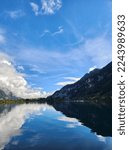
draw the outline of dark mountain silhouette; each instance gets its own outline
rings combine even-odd
[[[73,102],[74,101],[83,102],[87,102],[91,104],[102,105],[107,105],[111,106],[112,102],[112,62],[110,62],[110,63],[101,69],[95,69],[89,73],[85,74],[80,80],[73,84],[68,85],[64,86],[61,90],[55,92],[52,96],[48,97],[48,100],[58,100],[69,101]]]

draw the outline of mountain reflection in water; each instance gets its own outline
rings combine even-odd
[[[27,149],[36,150],[91,150],[111,150],[111,137],[107,137],[105,136],[99,135],[98,136],[96,132],[91,132],[92,129],[86,127],[84,122],[82,122],[82,116],[80,120],[79,118],[79,114],[76,118],[75,115],[75,109],[72,104],[74,113],[72,115],[70,108],[72,106],[66,107],[69,108],[68,112],[68,117],[63,114],[67,114],[67,113],[62,114],[62,112],[58,111],[53,107],[46,104],[22,104],[20,105],[0,105],[0,150],[4,149],[5,150],[29,150]],[[79,110],[76,107],[77,115]],[[61,108],[64,107],[60,105]],[[66,110],[66,108],[62,110]]]
[[[86,103],[80,102],[64,102],[58,103],[56,102],[52,104],[55,109],[59,111],[60,111],[67,116],[74,118],[76,118],[84,124],[82,125],[84,125],[92,129],[93,132],[97,132],[97,134],[105,136],[112,136],[112,108],[111,106],[109,107],[99,105],[99,106],[91,104],[84,102]]]

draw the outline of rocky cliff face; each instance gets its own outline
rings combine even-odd
[[[112,63],[110,63],[101,69],[96,69],[92,71],[91,72],[86,74],[77,82],[73,84],[64,86],[61,90],[57,91],[51,96],[50,95],[49,99],[59,99],[67,101],[78,101],[87,102],[91,103],[98,104],[98,103],[104,105],[111,105],[112,101]]]

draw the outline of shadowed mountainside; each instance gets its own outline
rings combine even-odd
[[[47,98],[50,101],[61,100],[66,101],[70,101],[87,102],[91,104],[100,105],[105,105],[111,107],[112,103],[112,62],[110,62],[110,63],[101,69],[96,69],[86,74],[78,81],[76,83],[64,86],[61,90],[57,91],[51,96]]]

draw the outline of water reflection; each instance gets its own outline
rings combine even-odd
[[[77,119],[64,116],[60,116],[62,117],[57,118],[58,120],[63,121],[67,123],[66,127],[69,128],[74,128],[78,126],[82,126],[81,121],[80,123]]]
[[[9,142],[11,137],[14,136],[20,135],[21,133],[21,128],[24,123],[25,123],[26,119],[27,119],[31,116],[29,115],[34,115],[34,114],[38,115],[42,112],[40,111],[44,111],[47,109],[45,108],[50,108],[50,106],[43,104],[44,105],[34,104],[28,104],[30,105],[22,104],[24,105],[12,106],[14,105],[10,106],[1,106],[1,111],[3,107],[4,108],[0,115],[0,146],[1,150],[3,148],[5,144]],[[12,108],[11,110],[10,112],[10,108]]]
[[[109,137],[104,137],[91,132],[91,129],[85,126],[75,118],[68,117],[64,115],[59,111],[55,110],[53,107],[46,104],[21,104],[23,105],[0,106],[0,110],[2,110],[0,116],[0,149],[11,150],[29,150],[27,149],[36,150],[44,150],[42,149],[49,150],[84,150],[106,150],[111,150],[111,138]]]
[[[62,112],[63,113],[68,117],[77,118],[84,125],[92,129],[92,132],[97,132],[97,134],[105,136],[112,136],[112,109],[111,107],[101,106],[97,106],[92,104],[92,105],[86,103],[76,102],[78,103],[72,102],[63,102],[59,103],[55,102],[56,103],[52,103],[53,107],[57,110]]]

